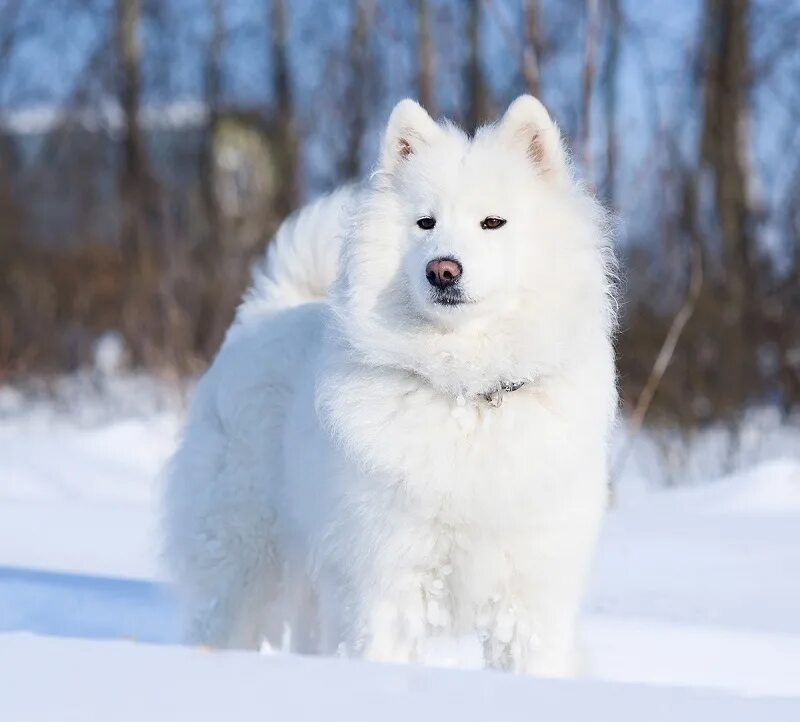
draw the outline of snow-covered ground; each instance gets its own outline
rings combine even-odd
[[[177,613],[160,571],[155,534],[160,467],[175,442],[180,422],[181,394],[145,379],[101,380],[83,378],[55,388],[56,399],[0,388],[0,720],[321,719],[451,719],[514,719],[579,720],[800,720],[800,430],[765,412],[753,415],[736,441],[722,430],[709,431],[687,444],[668,434],[650,434],[637,441],[618,482],[617,503],[606,522],[586,607],[584,637],[591,680],[556,682],[482,672],[391,667],[339,660],[208,652],[177,647]]]

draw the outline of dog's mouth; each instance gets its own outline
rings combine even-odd
[[[435,289],[431,291],[430,298],[433,303],[443,306],[452,307],[471,303],[471,300],[456,286],[443,289]]]

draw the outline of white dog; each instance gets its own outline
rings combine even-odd
[[[343,652],[376,660],[424,660],[437,639],[478,635],[486,667],[557,676],[573,672],[575,626],[581,593],[606,500],[607,439],[617,404],[611,336],[615,319],[603,214],[573,181],[558,129],[538,100],[525,95],[514,102],[498,124],[481,128],[472,139],[450,124],[437,124],[413,100],[399,102],[388,123],[377,168],[364,188],[345,188],[305,209],[282,226],[218,356],[196,391],[182,443],[171,465],[165,502],[166,555],[188,609],[191,640],[212,645],[256,648],[267,639],[302,652]]]

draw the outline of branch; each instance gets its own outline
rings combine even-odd
[[[690,279],[685,299],[673,318],[658,354],[628,422],[628,441],[619,456],[611,475],[612,490],[615,482],[619,477],[624,467],[634,442],[642,428],[653,399],[669,366],[678,343],[686,326],[694,313],[703,285],[703,261],[702,240],[696,226],[696,192],[693,182],[687,190],[686,204],[692,242]]]

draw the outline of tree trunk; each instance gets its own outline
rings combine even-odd
[[[750,196],[750,169],[748,157],[748,83],[750,68],[748,32],[749,0],[704,0],[705,31],[701,49],[701,86],[703,101],[699,143],[700,177],[708,184],[712,232],[720,242],[719,250],[707,252],[708,258],[720,258],[710,291],[713,295],[705,305],[715,309],[708,331],[716,342],[716,358],[728,360],[708,372],[711,397],[718,413],[737,415],[742,405],[759,392],[758,352],[760,347],[760,312],[757,305],[762,290],[754,250],[754,217]]]
[[[752,211],[749,189],[747,94],[750,61],[747,25],[750,0],[705,0],[704,97],[700,150],[701,164],[713,179],[714,204],[723,245],[723,253],[727,283],[741,309],[749,288],[749,270],[753,264]]]
[[[617,154],[617,134],[616,125],[618,105],[617,94],[621,24],[622,22],[620,0],[607,0],[607,17],[608,27],[605,66],[603,73],[604,93],[604,105],[606,140],[605,149],[606,161],[604,191],[604,196],[607,203],[613,207],[615,201]]]
[[[7,135],[4,128],[0,127],[0,222],[0,255],[2,255],[11,236],[16,231],[16,225],[13,221],[17,204],[13,203],[14,177],[14,170],[12,166],[12,152],[13,144]],[[12,54],[18,39],[16,26],[22,7],[22,0],[8,0],[4,5],[0,4],[0,81],[5,80],[6,63]]]
[[[431,31],[430,27],[431,21],[429,6],[427,0],[417,0],[418,28],[418,89],[420,102],[432,116],[436,117],[436,107],[434,91],[434,80],[433,51],[431,43]]]
[[[339,175],[341,179],[348,180],[358,177],[361,172],[361,143],[367,127],[369,108],[369,100],[368,96],[373,72],[373,65],[369,45],[375,10],[374,0],[354,0],[353,9],[353,23],[351,29],[349,43],[349,76],[346,97],[346,119],[344,152],[339,163]]]
[[[124,252],[140,262],[144,251],[150,177],[140,122],[141,88],[140,71],[141,55],[138,36],[138,29],[140,14],[140,0],[117,0],[116,9],[117,50],[119,63],[118,92],[124,120],[122,143],[122,161],[120,173],[120,188],[122,207],[122,242]]]
[[[523,21],[524,39],[521,63],[523,77],[527,92],[537,98],[541,97],[540,61],[541,57],[541,38],[539,24],[539,11],[538,0],[523,0]]]
[[[465,129],[471,133],[489,120],[490,113],[488,91],[482,68],[480,47],[482,15],[482,0],[468,0],[467,35],[468,52],[465,70],[466,106]]]
[[[199,178],[201,199],[205,213],[206,231],[197,247],[196,258],[199,278],[195,280],[199,291],[197,301],[199,311],[194,319],[193,338],[194,349],[204,358],[210,357],[218,346],[228,322],[228,305],[231,301],[226,294],[231,250],[226,243],[228,238],[220,207],[215,142],[220,121],[222,82],[222,58],[225,40],[224,0],[208,0],[208,10],[211,22],[211,31],[204,64],[204,91],[206,110],[206,122],[204,144],[201,157]]]
[[[222,78],[222,56],[225,39],[224,14],[223,0],[208,0],[208,6],[211,19],[211,35],[205,61],[204,84],[205,102],[207,113],[200,182],[202,195],[206,213],[209,233],[208,246],[216,250],[223,240],[220,225],[220,212],[217,195],[216,165],[214,155],[214,140],[219,120],[220,113]]]
[[[294,112],[288,54],[288,29],[285,0],[271,0],[271,54],[273,73],[273,84],[277,133],[281,156],[277,159],[281,182],[281,188],[276,199],[277,211],[280,216],[288,215],[299,203],[299,161],[298,142],[294,120]]]

